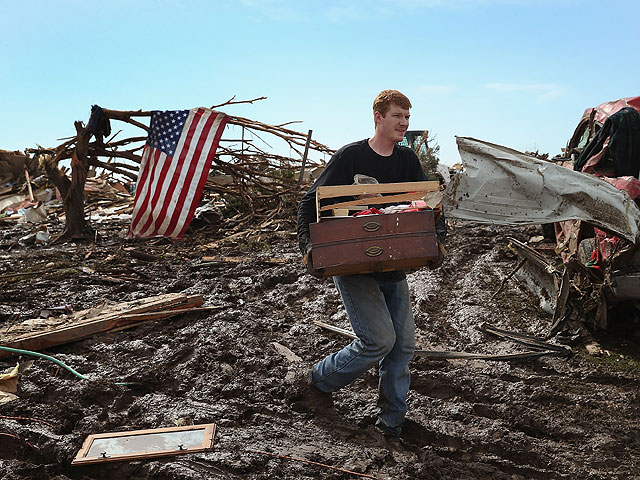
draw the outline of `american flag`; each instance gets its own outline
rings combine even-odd
[[[192,219],[203,190],[218,143],[228,119],[225,114],[204,108],[196,108],[189,110],[152,112],[149,135],[142,155],[131,222],[128,237],[151,237],[156,236],[181,237]]]

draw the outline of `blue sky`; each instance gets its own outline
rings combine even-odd
[[[148,0],[126,1],[31,0],[24,2],[0,0],[4,20],[0,48],[0,149],[20,150],[38,145],[56,146],[59,138],[74,134],[74,120],[87,121],[92,103],[114,109],[180,109],[221,103],[234,95],[240,100],[264,96],[269,98],[253,105],[229,106],[223,111],[273,124],[302,119],[295,128],[304,132],[313,128],[315,139],[333,148],[372,135],[371,103],[379,91],[391,87],[406,93],[413,103],[410,129],[428,129],[438,137],[443,164],[459,162],[454,135],[470,136],[518,149],[560,153],[585,108],[616,98],[640,95],[640,1],[517,0],[357,0],[351,1],[235,0]]]

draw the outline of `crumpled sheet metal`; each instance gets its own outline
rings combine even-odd
[[[640,239],[640,210],[627,193],[617,189],[612,185],[591,175],[574,171],[505,147],[467,137],[457,137],[457,142],[464,169],[446,188],[443,203],[448,217],[494,224],[542,224],[574,219],[583,220],[610,231],[634,243]]]

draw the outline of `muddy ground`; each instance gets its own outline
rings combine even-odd
[[[334,395],[335,409],[318,416],[301,407],[286,374],[297,367],[272,344],[285,346],[309,364],[342,347],[348,340],[312,325],[314,318],[346,328],[348,324],[335,288],[329,280],[319,281],[306,274],[301,264],[292,227],[240,236],[214,247],[207,245],[225,235],[212,227],[190,233],[184,241],[151,240],[131,243],[123,241],[126,225],[115,221],[96,225],[102,238],[99,243],[68,243],[56,246],[20,245],[17,240],[33,228],[7,225],[0,229],[1,274],[32,271],[32,276],[0,278],[0,333],[17,313],[20,320],[39,316],[40,309],[69,303],[76,311],[107,300],[124,301],[175,291],[204,295],[206,305],[221,307],[213,312],[195,312],[122,331],[100,335],[45,351],[91,378],[83,381],[46,360],[37,360],[19,380],[19,400],[0,406],[0,415],[36,418],[50,423],[0,418],[0,440],[0,469],[3,478],[138,479],[342,479],[359,477],[319,466],[250,452],[256,450],[310,460],[384,479],[563,479],[640,478],[640,372],[636,362],[640,341],[636,331],[597,337],[608,354],[592,358],[578,343],[570,359],[548,357],[522,363],[413,359],[408,418],[401,446],[390,445],[374,431],[377,378],[375,370]],[[525,242],[540,232],[534,227],[507,228],[454,223],[446,243],[449,253],[441,269],[410,273],[419,348],[491,353],[517,353],[524,348],[483,334],[477,327],[484,322],[539,336],[547,332],[552,318],[538,309],[537,300],[511,280],[493,302],[488,300],[517,261],[507,248],[508,235]],[[150,460],[75,467],[69,466],[87,434],[171,426],[188,416],[194,423],[217,423],[214,451]],[[202,255],[250,256],[245,263],[218,262],[203,264]],[[131,246],[157,256],[157,261],[137,260],[125,249]],[[3,371],[15,365],[15,358],[0,361]],[[35,273],[40,270],[69,267],[50,274]],[[284,264],[268,263],[272,257],[287,258]],[[120,381],[137,382],[135,386],[116,386]],[[126,277],[119,284],[104,277]],[[90,267],[95,273],[82,273],[80,266]]]

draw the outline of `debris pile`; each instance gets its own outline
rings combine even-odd
[[[544,354],[548,345],[518,362],[486,361],[496,357],[511,358],[529,348],[481,329],[486,321],[504,330],[540,337],[550,329],[551,318],[519,284],[509,281],[493,300],[489,300],[518,260],[508,246],[508,237],[524,243],[539,233],[539,226],[489,226],[457,221],[450,225],[447,256],[438,270],[409,273],[419,351],[465,351],[486,356],[443,360],[420,354],[413,359],[408,418],[401,447],[391,447],[374,431],[377,378],[374,370],[334,397],[335,408],[321,416],[309,414],[310,405],[301,404],[289,379],[301,365],[309,365],[351,341],[317,326],[318,321],[348,331],[348,321],[332,282],[318,281],[305,273],[291,231],[254,230],[252,235],[227,238],[224,231],[209,227],[190,233],[178,242],[163,238],[128,244],[121,239],[125,221],[102,223],[100,243],[68,242],[51,246],[11,246],[24,232],[20,224],[3,227],[0,249],[8,276],[1,279],[0,339],[28,320],[56,322],[74,318],[74,312],[98,307],[100,317],[119,304],[119,321],[134,301],[143,306],[149,298],[168,295],[202,296],[203,305],[169,319],[145,321],[134,328],[107,331],[40,351],[86,376],[85,380],[50,359],[22,354],[20,365],[36,360],[18,376],[16,399],[0,406],[0,468],[8,478],[245,478],[251,479],[352,478],[428,478],[437,470],[452,478],[553,478],[559,470],[574,476],[632,477],[640,448],[636,445],[638,373],[632,336],[625,347],[600,340],[600,357],[592,357],[578,347],[570,358]],[[218,427],[213,450],[164,457],[71,466],[87,436],[212,423]],[[11,374],[18,362],[15,357],[0,359],[0,373]],[[108,298],[115,304],[100,306]]]
[[[228,121],[239,138],[222,137],[206,183],[205,195],[200,203],[208,205],[208,209],[224,219],[240,214],[244,223],[264,223],[276,218],[290,216],[295,206],[302,181],[308,181],[314,170],[321,166],[324,161],[311,159],[309,153],[325,155],[333,153],[330,148],[312,139],[310,130],[307,135],[288,128],[289,123],[273,125],[237,116],[228,116]],[[124,181],[120,192],[134,191],[146,136],[117,139],[118,131],[111,136],[111,121],[118,120],[140,128],[147,134],[150,127],[136,119],[152,116],[152,111],[116,111],[93,106],[91,117],[86,126],[81,122],[75,122],[77,135],[54,148],[28,149],[29,159],[41,165],[59,192],[58,197],[63,203],[67,222],[63,238],[85,238],[90,227],[84,220],[85,183],[96,168],[104,173],[99,178],[118,178]],[[276,152],[270,145],[280,141],[292,156],[285,156]],[[251,103],[262,98],[244,102],[230,100],[213,108],[240,103]],[[62,163],[70,160],[71,172]]]
[[[501,146],[469,138],[458,137],[457,141],[465,169],[447,188],[444,201],[449,217],[495,224],[552,225],[554,244],[542,243],[544,235],[530,245],[511,239],[510,246],[518,255],[518,265],[513,274],[527,285],[540,299],[541,308],[554,315],[547,339],[561,333],[569,339],[578,339],[584,324],[597,329],[607,329],[608,312],[613,308],[629,321],[640,324],[640,209],[640,183],[637,178],[602,178],[573,171],[562,166]]]

